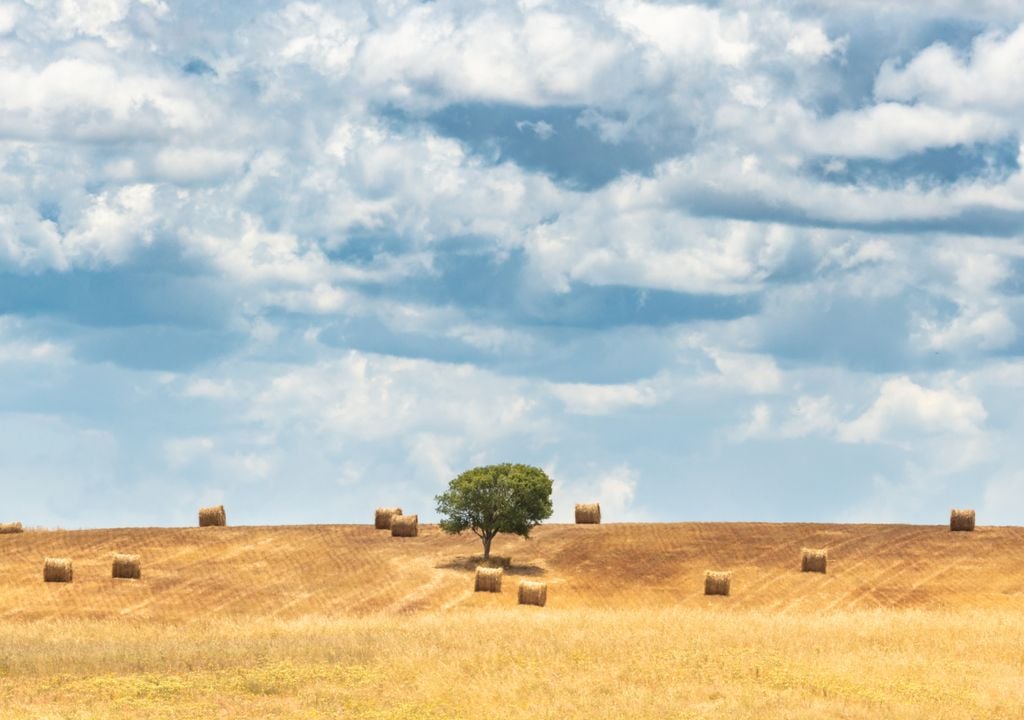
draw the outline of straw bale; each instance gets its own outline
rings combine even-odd
[[[712,571],[708,570],[705,574],[705,595],[722,595],[727,596],[730,594],[731,580],[731,572],[726,572]]]
[[[216,526],[226,526],[226,514],[223,504],[217,506],[205,507],[199,509],[199,527]]]
[[[950,531],[973,531],[975,528],[975,511],[972,509],[952,509],[950,520]]]
[[[68,558],[45,558],[44,563],[44,582],[72,582],[73,576],[72,561]]]
[[[124,579],[141,579],[141,561],[139,555],[127,554],[119,554],[114,554],[112,566],[112,577]]]
[[[600,503],[584,503],[575,505],[575,520],[576,524],[600,524],[601,520]]]
[[[394,507],[392,508],[377,508],[375,512],[375,529],[391,529],[392,517],[402,515],[402,508]]]
[[[0,523],[0,534],[14,534],[23,532],[22,522],[9,522],[7,523]]]
[[[542,582],[528,581],[520,581],[518,588],[518,604],[524,604],[542,606],[546,605],[547,588],[547,584]]]
[[[475,592],[501,592],[501,587],[503,575],[503,569],[499,567],[497,568],[477,567],[476,571],[475,582]]]
[[[391,533],[392,537],[416,537],[418,534],[418,515],[415,514],[411,515],[393,515],[391,521]]]
[[[801,560],[801,571],[806,572],[827,573],[827,549],[815,549],[803,548]]]

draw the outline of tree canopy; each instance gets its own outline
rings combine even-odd
[[[484,560],[489,559],[492,539],[499,533],[509,533],[528,538],[530,530],[552,515],[552,481],[542,469],[528,465],[507,463],[473,468],[450,481],[448,490],[436,497],[437,511],[441,517],[440,526],[446,533],[457,534],[469,529],[480,537],[484,547]]]

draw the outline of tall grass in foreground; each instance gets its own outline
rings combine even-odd
[[[295,621],[213,619],[178,625],[102,621],[0,623],[0,718],[186,718],[215,715],[220,718],[476,718],[483,698],[493,715],[505,718],[737,718],[741,720],[823,718],[1024,718],[1024,617],[1007,612],[872,611],[809,615],[703,610],[567,611],[525,609],[366,618],[311,618]]]

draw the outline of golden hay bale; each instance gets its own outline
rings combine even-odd
[[[141,561],[139,555],[123,554],[115,554],[113,558],[112,571],[112,577],[124,579],[141,579]]]
[[[975,511],[971,509],[952,509],[950,519],[950,531],[973,531],[975,528]]]
[[[547,588],[547,584],[542,582],[526,581],[521,581],[518,588],[518,604],[524,604],[542,606],[546,605]]]
[[[71,559],[65,558],[45,558],[44,563],[44,582],[72,582],[73,576],[72,563]]]
[[[375,529],[391,529],[392,516],[398,516],[402,515],[402,509],[397,507],[392,508],[377,508],[375,512]]]
[[[576,504],[575,509],[575,520],[576,524],[600,524],[601,520],[600,503],[585,503],[583,504]]]
[[[23,532],[22,522],[10,522],[8,523],[0,523],[0,534],[14,534]]]
[[[206,507],[199,509],[199,527],[214,526],[226,526],[226,513],[223,505]]]
[[[705,572],[705,595],[722,595],[727,596],[730,594],[731,580],[731,572],[719,572],[710,570]]]
[[[392,537],[416,537],[418,534],[418,515],[393,515],[391,521],[391,533]]]
[[[827,573],[827,549],[816,549],[802,548],[801,571],[807,572]]]
[[[503,573],[503,568],[495,568],[479,567],[476,570],[475,585],[475,592],[500,592],[501,588]]]

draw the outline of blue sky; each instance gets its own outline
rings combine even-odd
[[[569,520],[574,502],[599,500],[608,521],[706,520],[944,522],[950,506],[976,507],[982,524],[1019,524],[1024,516],[1024,93],[1024,5],[1001,0],[890,4],[873,0],[835,2],[441,1],[199,3],[156,0],[0,0],[0,517],[48,527],[192,524],[197,506],[224,501],[232,523],[368,522],[374,506],[395,504],[434,522],[434,497],[460,470],[509,460],[542,466],[556,481],[554,520]]]

